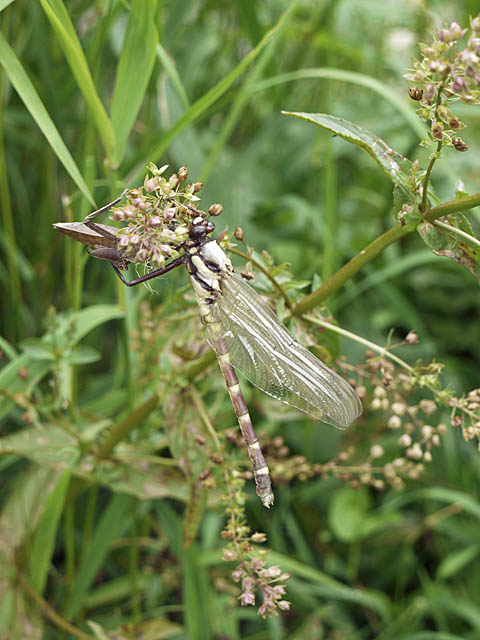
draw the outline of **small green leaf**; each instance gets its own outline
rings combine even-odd
[[[76,344],[86,335],[96,327],[113,319],[118,319],[124,317],[124,313],[120,307],[115,305],[93,305],[80,311],[75,314],[75,331],[72,337],[72,344]]]
[[[455,199],[462,199],[468,197],[469,197],[469,195],[465,190],[465,186],[462,180],[459,179],[456,184],[455,187]]]
[[[437,220],[436,223],[425,223],[418,225],[417,230],[424,241],[434,254],[440,256],[447,257],[467,268],[476,278],[480,279],[480,243],[477,238],[473,235],[473,231],[469,221],[463,214],[451,214],[442,220]],[[441,224],[449,225],[447,227]]]
[[[55,360],[55,354],[53,345],[50,343],[38,338],[33,338],[23,341],[21,345],[25,354],[34,360]]]
[[[348,487],[344,487],[335,494],[329,508],[328,519],[330,527],[337,538],[345,542],[353,542],[363,537],[363,533],[362,529],[366,520],[368,511],[370,508],[370,500],[368,492],[365,488],[355,489]]]
[[[453,552],[444,558],[440,564],[437,571],[437,578],[445,580],[453,576],[463,569],[463,568],[471,563],[478,555],[480,551],[479,545],[473,544],[463,549]]]
[[[97,361],[101,359],[102,355],[95,349],[91,347],[85,346],[77,346],[65,359],[66,362],[73,365],[79,365],[92,363]]]
[[[67,606],[66,615],[68,619],[76,615],[82,607],[83,600],[99,569],[105,561],[113,541],[123,535],[126,529],[130,526],[134,514],[132,497],[124,494],[114,494],[111,498],[109,504],[103,508],[101,518],[97,526],[86,556],[78,568],[72,594]]]

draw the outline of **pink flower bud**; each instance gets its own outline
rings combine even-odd
[[[157,216],[152,216],[148,221],[148,226],[153,227],[158,227],[162,225],[162,221],[161,217]]]
[[[164,209],[163,216],[165,221],[169,221],[173,219],[174,218],[176,213],[176,209],[172,207],[167,207],[169,208]]]
[[[445,28],[442,28],[438,30],[437,35],[439,40],[443,42],[448,43],[452,41],[452,36],[449,30]]]

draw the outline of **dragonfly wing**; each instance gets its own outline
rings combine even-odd
[[[228,347],[232,364],[255,385],[266,393],[323,421],[342,429],[347,427],[362,413],[362,405],[357,395],[349,384],[295,340],[260,296],[251,286],[234,274],[229,274],[221,280],[222,295],[216,303],[224,337]]]

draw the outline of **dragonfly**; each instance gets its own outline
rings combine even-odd
[[[257,291],[235,273],[231,262],[219,243],[210,237],[215,228],[214,222],[198,214],[189,225],[188,234],[181,246],[182,254],[161,267],[128,282],[121,272],[127,270],[134,257],[125,255],[119,247],[118,228],[93,222],[93,218],[120,202],[126,191],[118,199],[87,216],[83,222],[57,223],[52,225],[59,231],[90,247],[91,256],[109,261],[125,286],[135,286],[162,275],[182,265],[186,267],[206,331],[209,344],[215,352],[252,465],[257,494],[266,508],[273,504],[274,498],[270,473],[241,390],[237,370],[265,393],[307,414],[316,420],[328,423],[340,429],[345,429],[362,414],[362,403],[351,385],[316,357],[293,337]],[[194,214],[199,212],[188,206]]]

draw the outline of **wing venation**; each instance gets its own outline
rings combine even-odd
[[[233,365],[255,385],[268,394],[342,430],[349,426],[362,412],[361,402],[354,390],[343,378],[330,369],[302,345],[295,340],[260,296],[251,286],[234,274],[230,274],[221,281],[222,296],[217,301],[219,318]]]

